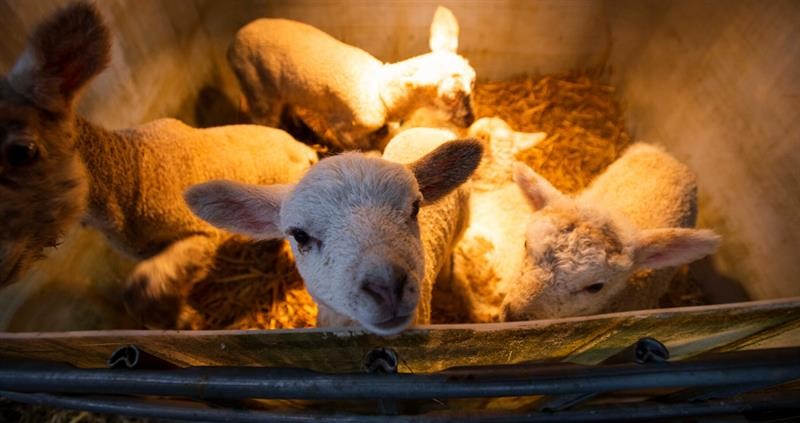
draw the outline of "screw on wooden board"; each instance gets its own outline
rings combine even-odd
[[[399,360],[396,351],[391,348],[385,347],[378,347],[369,351],[364,358],[364,366],[368,373],[375,374],[396,374]]]
[[[641,364],[662,363],[668,361],[669,357],[669,351],[666,346],[656,339],[649,337],[645,337],[636,342],[634,349],[635,362]]]
[[[134,345],[125,345],[113,351],[107,362],[107,366],[112,369],[146,369],[150,370],[169,369],[175,369],[177,366],[167,361],[143,351]]]

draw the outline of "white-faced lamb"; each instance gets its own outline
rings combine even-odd
[[[450,10],[439,6],[434,15],[429,42],[432,52],[395,63],[383,63],[365,51],[346,44],[307,24],[283,19],[260,19],[250,23],[239,30],[228,52],[228,58],[247,100],[253,122],[276,127],[285,111],[302,121],[326,143],[340,150],[360,149],[364,150],[381,149],[387,124],[393,124],[402,120],[417,108],[429,106],[444,113],[460,128],[472,124],[473,114],[470,100],[476,74],[464,58],[456,54],[459,28],[455,17]]]
[[[318,327],[336,327],[358,324],[375,333],[385,335],[397,334],[413,323],[424,324],[430,322],[432,285],[441,271],[449,272],[451,251],[467,223],[469,188],[464,184],[480,162],[482,150],[480,143],[474,140],[453,140],[456,136],[448,131],[418,128],[402,132],[387,145],[383,158],[370,157],[360,153],[350,152],[324,159],[310,169],[297,184],[261,186],[219,181],[198,185],[187,191],[186,198],[195,213],[219,227],[261,239],[289,238],[300,274],[319,308]]]
[[[198,130],[172,119],[163,119],[131,129],[108,131],[77,116],[74,111],[77,94],[110,60],[110,34],[99,13],[91,3],[76,3],[52,15],[35,29],[24,52],[6,77],[0,80],[0,282],[7,283],[17,278],[46,247],[56,244],[62,232],[80,219],[101,230],[116,247],[141,260],[126,282],[126,304],[130,312],[151,327],[174,327],[187,284],[205,273],[219,242],[227,235],[194,216],[182,200],[183,190],[192,184],[222,178],[262,184],[295,182],[316,159],[316,153],[282,131],[258,126],[232,126]]]
[[[503,320],[520,320],[577,316],[657,307],[660,299],[667,291],[676,267],[714,253],[720,238],[710,230],[693,228],[696,216],[697,200],[695,177],[691,170],[660,148],[641,143],[632,146],[587,188],[575,197],[565,196],[530,168],[519,164],[515,169],[515,179],[536,211],[526,229],[524,262],[517,281],[511,285],[502,305]]]

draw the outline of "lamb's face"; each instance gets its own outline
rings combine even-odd
[[[454,53],[447,51],[436,51],[412,58],[403,62],[409,72],[401,78],[406,85],[415,94],[417,106],[429,108],[436,113],[437,119],[441,119],[461,128],[465,128],[472,124],[474,120],[471,98],[475,82],[475,72],[464,58]]]
[[[473,180],[479,187],[483,185],[491,188],[511,181],[513,164],[516,154],[534,146],[546,138],[546,134],[541,132],[531,133],[514,131],[505,121],[497,117],[482,117],[474,122],[469,128],[468,135],[478,139],[483,143],[485,152],[480,166],[473,176]]]
[[[86,179],[75,148],[73,129],[64,117],[38,109],[12,90],[5,79],[0,79],[0,286],[11,282],[24,272],[34,260],[41,256],[44,249],[56,245],[60,236],[65,229],[76,221],[86,201],[87,189]]]
[[[502,306],[504,320],[517,320],[588,315],[599,313],[614,301],[623,290],[633,272],[640,269],[655,269],[679,266],[715,252],[720,240],[711,230],[686,228],[636,228],[621,211],[613,211],[600,204],[591,203],[586,197],[571,198],[561,193],[545,179],[524,164],[515,164],[513,178],[535,212],[526,231],[524,263],[516,283],[512,284]],[[625,166],[624,155],[616,165]],[[590,196],[594,202],[599,200]]]
[[[356,153],[346,153],[320,161],[295,185],[251,185],[230,181],[212,181],[190,187],[184,195],[188,205],[197,216],[218,227],[262,239],[289,238],[294,252],[297,266],[315,300],[341,315],[349,317],[375,333],[383,335],[397,334],[413,322],[420,297],[420,286],[424,278],[424,253],[417,217],[420,206],[435,203],[466,182],[480,162],[483,147],[475,140],[454,140],[440,143],[433,150],[405,165]],[[392,141],[386,150],[396,148],[402,140],[410,146],[431,146],[428,138],[416,140],[407,136]]]
[[[26,49],[5,77],[0,77],[0,285],[13,281],[45,247],[55,245],[62,231],[77,220],[87,200],[88,186],[84,167],[77,153],[73,104],[80,89],[105,68],[110,58],[110,36],[97,9],[91,3],[77,2],[65,7],[40,23],[30,36]]]
[[[429,43],[432,52],[411,60],[418,63],[418,74],[415,78],[424,85],[436,87],[436,95],[434,99],[434,106],[448,115],[451,122],[458,127],[466,128],[475,120],[471,103],[471,94],[473,90],[475,81],[475,72],[466,59],[457,54],[459,31],[459,27],[456,17],[449,9],[439,6],[436,10],[431,24]]]
[[[471,102],[471,95],[474,88],[476,74],[474,70],[464,58],[457,54],[448,52],[435,52],[429,54],[433,57],[436,86],[436,94],[434,106],[447,114],[450,122],[459,127],[466,128],[474,122],[474,114]]]
[[[553,204],[535,213],[526,231],[525,256],[522,270],[517,281],[513,283],[502,307],[503,319],[507,321],[580,316],[599,313],[605,305],[621,292],[633,270],[633,249],[627,245],[625,232],[618,227],[610,217],[597,210],[585,208],[569,199],[564,199],[559,203]]]
[[[283,203],[280,214],[280,229],[290,241],[299,270],[315,300],[357,321],[368,329],[380,334],[394,334],[404,329],[414,320],[424,268],[424,259],[417,218],[421,197],[416,179],[410,170],[402,165],[353,153],[348,153],[323,160],[309,171]]]
[[[511,164],[513,160],[513,133],[509,125],[500,118],[492,117],[485,117],[477,120],[469,127],[468,135],[477,139],[483,143],[485,152],[481,164],[473,176],[473,180],[500,184],[511,180]]]

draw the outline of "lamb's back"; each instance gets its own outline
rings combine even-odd
[[[696,196],[696,179],[694,173],[685,165],[659,147],[643,143],[637,143],[627,149],[619,159],[608,167],[584,192],[581,197],[602,206],[622,213],[639,228],[690,227],[695,223],[697,203]]]
[[[245,183],[260,184],[288,183],[297,181],[315,158],[313,150],[296,141],[284,131],[252,125],[242,125],[203,129],[192,128],[175,119],[161,119],[132,129],[120,132],[128,145],[130,161],[126,164],[135,189],[127,190],[129,197],[124,203],[127,226],[124,231],[131,244],[150,244],[179,238],[192,233],[217,233],[218,231],[195,216],[183,200],[183,193],[191,185],[219,179],[227,179]]]
[[[281,96],[281,100],[297,108],[303,108],[319,114],[326,120],[333,118],[340,121],[378,127],[384,123],[385,111],[379,95],[380,70],[383,64],[365,51],[342,42],[313,26],[292,20],[263,18],[252,22],[239,30],[229,52],[229,59],[234,67],[243,66],[254,66],[261,77],[271,79],[265,83],[273,84]]]

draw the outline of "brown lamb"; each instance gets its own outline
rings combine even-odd
[[[62,233],[80,219],[102,231],[115,247],[141,260],[126,282],[125,300],[128,311],[149,327],[175,327],[184,295],[191,283],[204,275],[219,244],[227,235],[193,216],[181,198],[187,186],[215,179],[230,179],[248,183],[267,184],[295,182],[317,158],[314,151],[278,129],[243,125],[196,130],[174,119],[162,119],[130,129],[108,131],[74,114],[75,101],[81,88],[105,68],[110,59],[110,34],[96,7],[80,1],[57,12],[36,28],[24,53],[5,77],[0,78],[0,260],[0,285],[15,281],[46,248],[57,243]]]

